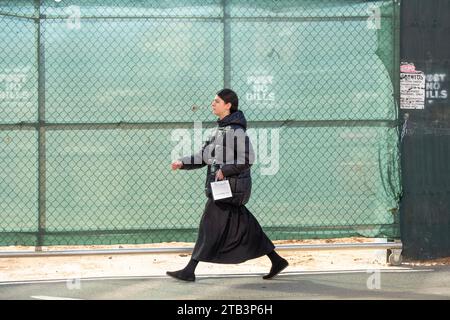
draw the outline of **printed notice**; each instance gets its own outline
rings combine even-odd
[[[232,193],[230,185],[228,180],[223,180],[221,181],[211,182],[211,187],[213,198],[214,200],[218,200],[226,198],[229,198],[233,196]]]
[[[400,72],[400,109],[424,109],[425,103],[425,82],[426,78],[424,73],[420,71],[415,70],[414,64],[402,64]]]

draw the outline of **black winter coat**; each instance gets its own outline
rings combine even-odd
[[[250,168],[254,162],[254,152],[249,138],[246,133],[247,126],[247,122],[242,111],[237,111],[225,117],[221,120],[217,120],[218,126],[216,132],[204,143],[201,150],[193,155],[179,159],[184,163],[181,169],[188,170],[201,168],[207,165],[207,174],[205,184],[205,193],[207,197],[212,198],[212,195],[210,183],[215,181],[215,176],[216,172],[220,167],[226,180],[229,180],[231,189],[233,194],[232,198],[218,200],[215,202],[228,203],[237,206],[245,205],[249,201],[252,185]]]

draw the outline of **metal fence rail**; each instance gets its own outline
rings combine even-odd
[[[38,257],[51,257],[74,256],[99,255],[124,254],[173,254],[192,253],[193,247],[171,247],[149,248],[106,249],[72,250],[50,250],[20,251],[0,252],[0,258],[15,258]],[[341,250],[363,250],[384,249],[388,250],[387,261],[393,265],[399,265],[402,261],[401,253],[402,249],[402,242],[392,242],[388,243],[345,243],[323,244],[289,245],[276,245],[276,251],[294,251]]]

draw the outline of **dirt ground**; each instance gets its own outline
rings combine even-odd
[[[44,257],[28,257],[14,258],[0,257],[0,282],[13,281],[90,278],[97,277],[131,277],[164,276],[166,271],[182,269],[190,259],[190,254],[164,253],[146,253],[139,254],[80,255],[76,256]],[[291,263],[285,272],[293,272],[325,270],[370,270],[403,268],[413,265],[433,265],[450,262],[450,258],[444,259],[440,261],[410,262],[405,263],[400,266],[389,266],[386,261],[386,249],[346,249],[344,250],[317,250],[313,251],[285,250],[278,250],[279,254],[286,258]],[[229,265],[206,263],[200,263],[196,271],[196,275],[239,274],[260,274],[267,273],[270,268],[270,261],[266,256],[239,264]],[[135,248],[192,247],[194,243],[166,243],[135,245],[89,246],[66,246],[42,247],[42,251],[69,250],[106,249]],[[274,241],[274,245],[295,244],[359,243],[370,242],[385,242],[385,239],[350,238],[342,238],[340,239],[312,240],[296,240]],[[13,251],[34,251],[35,247],[12,247],[0,247],[0,252]]]

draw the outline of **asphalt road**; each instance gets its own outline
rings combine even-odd
[[[334,299],[450,299],[450,266],[422,268],[405,268],[398,270],[384,270],[377,272],[367,270],[300,272],[286,272],[271,280],[263,280],[260,275],[223,275],[219,276],[205,275],[199,275],[196,282],[190,283],[182,282],[168,277],[73,279],[64,280],[0,283],[0,300],[47,300],[70,299],[107,300],[121,299],[126,300],[268,300],[279,299],[283,300]]]

